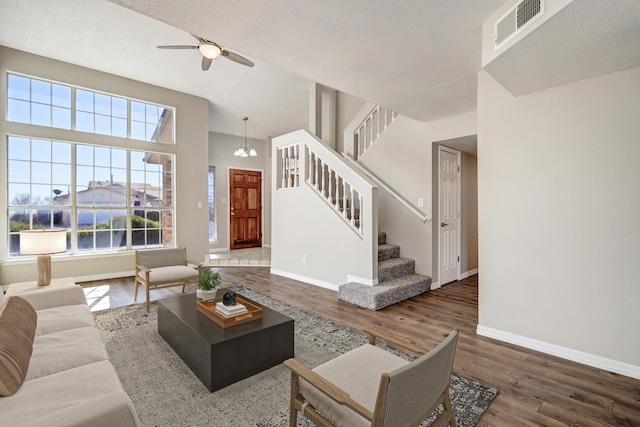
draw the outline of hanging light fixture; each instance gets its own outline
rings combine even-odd
[[[245,130],[244,143],[237,147],[234,152],[234,156],[243,157],[253,157],[257,156],[257,151],[251,144],[250,147],[247,143],[247,125],[248,117],[244,117],[242,119],[245,123]]]

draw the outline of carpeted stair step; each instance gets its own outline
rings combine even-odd
[[[399,258],[400,254],[400,246],[391,244],[378,244],[378,262],[383,261],[395,258]]]
[[[381,283],[387,282],[403,276],[415,274],[415,260],[404,258],[394,258],[378,262],[378,282]]]
[[[386,244],[386,233],[384,232],[378,232],[378,245],[385,244]]]
[[[421,294],[430,290],[431,282],[431,277],[415,274],[411,274],[380,284],[373,286],[369,286],[356,283],[349,283],[339,286],[338,299],[371,310],[379,310],[388,306]]]

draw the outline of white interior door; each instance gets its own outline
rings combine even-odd
[[[439,150],[439,242],[439,284],[443,285],[457,280],[459,276],[460,218],[460,152],[441,146]]]

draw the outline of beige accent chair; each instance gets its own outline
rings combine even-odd
[[[398,348],[418,354],[424,353],[408,342],[375,330],[364,330],[369,337],[369,343],[344,354],[311,370],[293,358],[283,363],[291,370],[290,427],[295,427],[298,411],[320,426],[381,426],[390,427],[417,426],[442,404],[444,409],[431,426],[457,425],[449,396],[449,385],[459,330],[455,329],[434,349],[411,362],[375,346],[376,338]]]
[[[176,248],[167,248],[135,251],[135,282],[134,301],[137,300],[138,290],[139,285],[144,285],[146,293],[146,311],[149,312],[150,306],[150,299],[149,294],[150,290],[176,286],[182,286],[182,292],[185,292],[185,285],[197,283],[200,273],[204,267],[202,263],[189,260],[187,258],[186,248],[180,247]]]

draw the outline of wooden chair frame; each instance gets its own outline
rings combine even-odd
[[[196,267],[198,274],[195,278],[191,277],[186,279],[151,282],[149,276],[152,269],[140,264],[139,259],[139,251],[135,251],[135,280],[134,301],[137,301],[138,289],[139,285],[143,285],[145,288],[146,300],[146,311],[150,312],[150,290],[160,289],[169,287],[182,286],[182,292],[184,293],[186,285],[197,283],[199,275],[205,267],[203,264],[196,261],[190,260],[187,257],[186,248],[182,248],[184,252],[184,263],[180,265],[186,266],[190,264]],[[143,272],[143,277],[140,276],[139,272]],[[163,249],[157,249],[160,251]]]
[[[383,425],[383,420],[387,386],[391,377],[386,373],[382,373],[375,406],[372,412],[350,397],[348,393],[319,375],[295,359],[289,359],[284,362],[285,366],[291,370],[291,383],[289,427],[295,427],[297,420],[297,411],[319,426],[326,427],[334,427],[331,423],[320,414],[302,395],[299,388],[299,380],[301,377],[334,401],[351,409],[370,422],[372,427],[379,427]],[[441,403],[445,409],[433,422],[430,426],[439,427],[449,424],[453,427],[458,427],[449,396],[449,384],[432,406],[417,420],[411,426],[419,426]],[[424,350],[416,347],[412,343],[398,337],[391,336],[381,331],[373,329],[364,329],[369,338],[369,344],[374,345],[378,339],[393,347],[419,355],[424,354]]]

